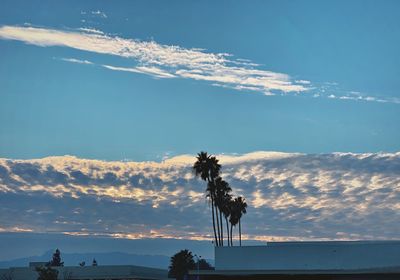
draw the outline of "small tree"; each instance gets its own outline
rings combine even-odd
[[[57,280],[58,276],[58,271],[48,266],[44,267],[37,267],[36,270],[38,272],[38,276],[37,280]]]
[[[185,275],[187,275],[188,271],[191,270],[195,269],[195,261],[194,263],[192,252],[188,251],[190,250],[184,249],[186,250],[182,250],[171,257],[171,263],[169,267],[168,277],[172,278],[176,278],[178,280],[183,280]]]
[[[198,268],[200,270],[214,270],[214,267],[204,259],[199,259],[198,263],[197,261],[196,264],[196,268]]]
[[[48,263],[48,266],[64,266],[64,262],[61,262],[61,253],[59,249],[56,249],[55,254],[54,252],[52,260]]]

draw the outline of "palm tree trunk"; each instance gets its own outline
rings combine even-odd
[[[215,240],[215,246],[218,246],[217,233],[216,234],[215,222],[214,205],[214,201],[212,196],[211,195],[211,200],[212,216],[213,228]]]
[[[241,221],[240,220],[242,219],[239,219],[239,243],[241,247]]]
[[[230,243],[231,241],[231,246],[233,246],[233,237],[232,239],[233,235],[232,230],[233,230],[233,226],[231,223],[230,234],[230,240],[231,238]]]
[[[220,210],[219,209],[220,219],[221,235],[221,246],[224,246],[224,242],[223,229],[223,224],[222,215],[222,211]]]
[[[219,223],[219,219],[218,208],[215,204],[215,209],[216,221],[218,241],[218,246],[222,245],[221,244],[220,228]]]
[[[229,229],[228,220],[226,216],[225,218],[226,223],[227,235],[227,245],[230,246],[230,242],[229,235],[230,237],[229,233]]]

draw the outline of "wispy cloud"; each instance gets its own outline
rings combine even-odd
[[[99,34],[103,34],[105,33],[101,31],[93,28],[79,28],[78,30],[89,33]]]
[[[99,10],[95,10],[97,11],[91,11],[91,14],[97,16],[104,18],[108,18],[108,16],[106,15],[107,14]]]
[[[73,234],[100,235],[123,238],[166,237],[203,240],[210,238],[211,228],[208,205],[205,201],[204,182],[194,177],[191,167],[194,160],[194,155],[180,155],[161,162],[111,162],[84,159],[68,156],[28,160],[0,159],[0,217],[1,231],[18,231],[27,229],[34,232],[69,232]],[[223,168],[222,175],[232,186],[236,194],[245,195],[249,205],[248,213],[244,218],[244,238],[257,240],[362,239],[400,239],[399,213],[400,183],[400,153],[376,153],[362,154],[344,153],[322,154],[306,154],[257,152],[238,156],[219,155]]]
[[[61,58],[61,60],[68,62],[82,64],[90,64],[88,65],[94,64],[90,61],[86,60],[82,60],[74,58]]]
[[[157,77],[179,77],[215,83],[239,90],[248,90],[268,93],[275,92],[286,93],[307,91],[307,81],[296,82],[289,75],[255,68],[257,65],[245,60],[233,59],[230,54],[205,52],[199,49],[191,49],[175,46],[163,45],[153,41],[148,42],[106,35],[97,30],[83,29],[74,32],[61,30],[43,28],[10,26],[2,26],[0,30],[0,39],[16,40],[43,47],[61,46],[103,54],[114,55],[130,59],[137,64],[134,68],[129,68],[112,65],[106,65],[107,69],[143,73]]]
[[[319,84],[303,79],[294,79],[288,74],[275,72],[262,69],[261,65],[245,59],[235,58],[230,53],[214,53],[196,48],[189,49],[178,46],[160,44],[154,41],[143,41],[107,35],[100,30],[84,27],[74,30],[62,30],[34,27],[30,25],[23,26],[0,26],[0,39],[15,40],[42,47],[61,46],[101,54],[106,54],[126,58],[131,67],[105,64],[98,64],[110,70],[145,74],[157,78],[182,78],[207,82],[215,86],[241,91],[262,93],[266,95],[285,94],[297,94],[307,92],[309,97],[334,99],[343,101],[389,103],[400,104],[400,99],[396,98],[369,94],[341,89],[337,83],[323,83]],[[106,18],[106,14],[100,11],[93,11],[89,12],[82,12],[82,15]],[[69,62],[78,63],[88,61],[83,59],[70,59]]]
[[[331,82],[327,82],[309,89],[311,93],[314,98],[326,98],[334,100],[358,102],[370,102],[385,103],[400,104],[400,99],[396,97],[379,96],[352,90],[346,90],[341,88],[337,83]]]
[[[105,12],[98,10],[95,10],[91,11],[81,11],[80,15],[85,15],[93,17],[97,17],[104,18],[104,19],[108,18],[107,14]]]
[[[139,66],[130,68],[124,67],[117,67],[109,65],[102,65],[103,67],[111,70],[120,71],[131,72],[136,73],[140,73],[144,74],[151,75],[158,78],[172,78],[176,77],[176,76],[163,70],[160,68],[155,67]]]

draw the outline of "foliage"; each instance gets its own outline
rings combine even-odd
[[[196,261],[196,269],[198,268],[200,270],[214,270],[214,267],[204,259],[199,259],[197,263]]]
[[[37,280],[57,280],[58,275],[58,271],[57,270],[50,267],[51,266],[48,266],[44,267],[37,267],[36,270],[38,272],[38,276]]]
[[[175,278],[178,280],[183,280],[185,275],[187,275],[188,271],[191,270],[195,269],[195,261],[194,263],[192,252],[188,251],[190,250],[184,249],[186,250],[182,250],[171,257],[170,265],[169,268],[168,277]]]
[[[61,253],[59,249],[56,249],[55,254],[54,252],[52,260],[48,263],[48,266],[64,266],[64,262],[61,262]]]

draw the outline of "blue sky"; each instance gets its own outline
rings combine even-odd
[[[106,1],[2,1],[0,12],[0,135],[0,156],[8,158],[31,158],[69,154],[81,157],[114,160],[159,160],[165,156],[198,152],[202,149],[215,153],[243,153],[262,150],[314,153],[342,151],[360,152],[399,151],[400,86],[399,19],[396,13],[400,7],[397,1],[236,1],[167,1],[121,1],[117,4]],[[115,53],[117,40],[137,40],[142,43],[153,42],[153,47],[164,47],[166,53],[161,54],[141,44],[146,55],[122,54],[121,45]],[[101,43],[97,49],[81,41],[78,49],[74,42],[62,46],[49,37],[55,31],[60,32],[61,36],[80,35],[87,40],[99,35]],[[221,58],[225,61],[195,64],[195,56]],[[186,62],[181,62],[171,46],[188,55]],[[195,71],[209,71],[199,78]],[[156,65],[149,57],[158,59]]]

